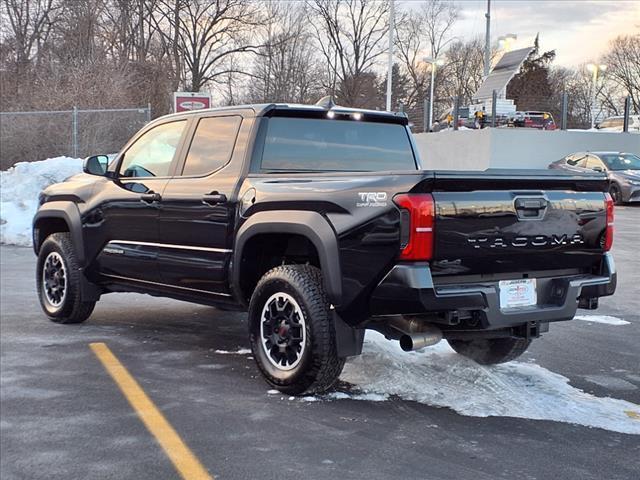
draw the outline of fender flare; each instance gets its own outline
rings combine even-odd
[[[233,258],[232,279],[232,288],[240,297],[240,268],[244,247],[248,240],[256,235],[266,233],[290,233],[304,236],[314,245],[318,253],[325,290],[331,303],[335,306],[339,306],[342,296],[342,281],[339,252],[337,238],[333,229],[326,219],[318,213],[313,211],[280,210],[276,211],[264,211],[255,213],[240,227],[236,236]]]
[[[79,209],[75,203],[66,201],[53,201],[44,204],[39,208],[33,219],[33,245],[34,251],[37,255],[43,239],[36,238],[36,226],[41,220],[52,218],[63,219],[68,226],[72,239],[75,251],[79,263],[83,268],[85,265],[85,256],[84,243],[82,233],[82,224]]]

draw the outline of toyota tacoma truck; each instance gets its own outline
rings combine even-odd
[[[42,191],[33,225],[33,247],[37,256],[37,289],[44,313],[54,322],[71,324],[86,321],[103,293],[129,291],[169,297],[231,310],[247,311],[250,344],[259,369],[271,386],[289,394],[326,391],[337,381],[347,357],[361,354],[365,329],[377,330],[409,352],[446,340],[456,352],[486,366],[515,359],[554,322],[572,320],[577,308],[596,309],[600,297],[615,293],[616,273],[611,253],[614,211],[605,175],[551,171],[493,170],[482,172],[436,171],[423,169],[405,115],[340,107],[273,104],[202,110],[165,116],[148,124],[129,141],[115,158],[97,155],[85,160],[84,172]]]

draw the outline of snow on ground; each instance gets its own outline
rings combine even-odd
[[[386,340],[383,335],[373,331],[367,331],[362,355],[348,361],[340,379],[354,385],[356,392],[347,396],[352,399],[382,400],[392,395],[401,398],[440,407],[448,407],[463,415],[480,417],[503,416],[564,422],[605,429],[623,433],[640,434],[640,405],[608,397],[595,397],[569,385],[569,379],[535,364],[516,362],[488,367],[481,366],[457,354],[444,342],[419,352],[404,353],[397,343]],[[322,397],[305,397],[305,402],[325,398],[329,400],[347,398],[344,393],[338,392]]]
[[[246,349],[242,348],[236,351],[216,350],[215,351],[216,354],[235,355],[245,355],[250,354],[252,353],[250,349]]]
[[[38,198],[40,191],[51,184],[60,182],[82,170],[82,159],[67,157],[57,157],[41,161],[31,162],[20,162],[7,170],[0,172],[0,243],[31,246],[31,223],[38,205]]]
[[[576,320],[580,320],[589,322],[620,326],[630,324],[630,322],[619,318],[614,316],[600,315],[578,315],[573,318]]]

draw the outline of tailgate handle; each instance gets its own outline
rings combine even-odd
[[[516,199],[516,209],[525,209],[538,210],[546,208],[548,202],[544,199]]]
[[[518,218],[522,220],[541,220],[545,214],[548,203],[547,199],[543,198],[515,198],[515,207]]]

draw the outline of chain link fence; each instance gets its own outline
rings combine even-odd
[[[453,128],[456,124],[458,129],[477,128],[475,111],[484,108],[481,124],[482,128],[489,127],[529,127],[549,130],[566,129],[592,129],[592,119],[596,127],[600,126],[606,131],[625,131],[625,124],[629,131],[638,131],[637,117],[639,112],[634,110],[628,97],[606,103],[599,100],[594,104],[591,98],[558,94],[549,97],[535,96],[528,96],[516,99],[512,102],[496,96],[496,110],[493,110],[493,99],[489,99],[481,104],[470,105],[468,101],[454,98],[434,98],[432,121],[429,114],[430,104],[428,97],[410,106],[398,104],[395,110],[407,113],[413,133],[418,133]],[[614,121],[603,122],[614,117]]]
[[[17,162],[39,160],[59,156],[83,157],[93,154],[107,154],[119,151],[129,138],[151,119],[151,107],[115,109],[79,109],[52,111],[30,111],[0,112],[0,169],[5,170]]]

